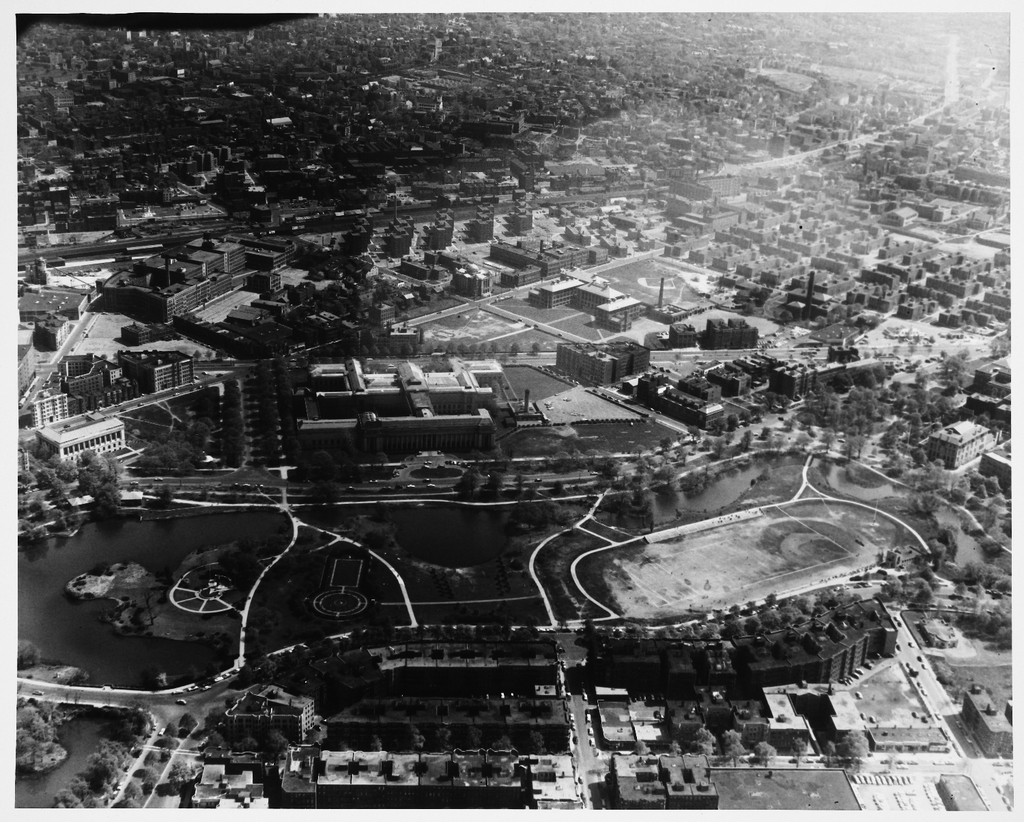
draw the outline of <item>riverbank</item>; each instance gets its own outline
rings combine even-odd
[[[70,685],[81,684],[89,680],[89,672],[83,668],[67,665],[39,664],[18,671],[19,676],[26,679],[32,679],[55,684]]]

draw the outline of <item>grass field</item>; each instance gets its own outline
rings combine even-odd
[[[553,456],[557,451],[578,452],[586,454],[615,453],[636,453],[638,448],[648,451],[655,449],[662,438],[678,433],[659,425],[638,422],[632,425],[628,423],[588,424],[542,428],[520,429],[501,441],[503,449],[514,448],[517,456]]]
[[[424,344],[429,347],[444,347],[449,343],[482,344],[501,352],[507,352],[514,341],[522,352],[527,353],[535,342],[539,344],[542,350],[553,350],[558,340],[550,334],[534,329],[528,325],[500,317],[476,308],[468,308],[460,314],[423,324]]]
[[[1012,664],[1009,662],[999,665],[955,664],[959,660],[947,659],[952,673],[952,683],[946,686],[947,693],[955,700],[960,700],[967,689],[976,684],[980,685],[992,695],[995,704],[1001,709],[1005,706],[1006,700],[1012,697]]]
[[[858,508],[809,501],[779,509],[767,509],[764,515],[644,546],[616,549],[589,557],[577,568],[581,581],[591,594],[625,616],[640,618],[707,610],[761,598],[772,592],[779,594],[813,584],[844,571],[857,569],[875,560],[880,546],[893,544],[897,528],[888,520],[873,522]]]
[[[573,530],[552,540],[538,555],[535,568],[548,596],[553,611],[559,620],[583,619],[607,616],[607,614],[584,597],[572,582],[569,570],[572,561],[582,553],[607,544],[603,540],[577,530]]]
[[[662,278],[665,278],[664,304],[679,304],[685,302],[697,302],[703,298],[687,282],[687,273],[679,268],[655,259],[645,259],[602,270],[599,276],[608,280],[613,288],[643,302],[653,304],[657,303]]]
[[[523,399],[526,389],[530,390],[531,400],[537,401],[542,400],[566,390],[571,384],[552,376],[532,367],[524,366],[507,366],[504,371],[507,380],[517,397]]]

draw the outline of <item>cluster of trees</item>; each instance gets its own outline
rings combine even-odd
[[[225,464],[231,467],[239,467],[243,462],[246,444],[244,415],[243,414],[241,389],[237,380],[232,379],[225,382],[221,406],[221,440],[222,454]]]
[[[351,438],[347,433],[343,432],[339,436],[340,455],[336,458],[326,451],[316,451],[309,455],[299,454],[297,461],[297,466],[289,475],[290,479],[300,482],[312,482],[314,495],[320,497],[321,503],[335,500],[339,492],[335,481],[362,481],[362,470],[355,460],[356,450]]]
[[[117,515],[121,506],[119,480],[120,465],[114,456],[100,456],[90,451],[86,451],[79,457],[78,486],[80,495],[89,495],[93,497],[97,518],[105,518]]]
[[[39,663],[40,659],[40,651],[32,642],[25,640],[20,640],[18,644],[17,655],[17,669],[21,670],[32,667]]]
[[[242,591],[248,591],[254,583],[264,568],[260,560],[262,554],[277,552],[280,548],[277,538],[268,541],[242,540],[238,542],[236,550],[225,553],[219,558],[218,563],[220,569],[231,581],[233,586]]]
[[[295,433],[290,381],[285,360],[278,358],[272,361],[262,360],[257,363],[254,390],[257,411],[254,435],[266,460],[272,464],[277,464],[282,454],[282,436],[287,440],[291,458],[298,457],[299,445]]]
[[[554,524],[564,525],[571,521],[573,517],[572,511],[555,502],[548,500],[536,502],[520,502],[513,506],[508,518],[508,526],[515,529],[524,528],[531,530],[542,529]]]
[[[102,794],[117,783],[121,775],[121,767],[128,754],[128,749],[121,743],[109,740],[103,740],[98,751],[90,755],[83,770],[63,789],[55,796],[54,807],[63,808],[102,807]]]
[[[710,484],[715,479],[717,475],[712,475],[709,470],[706,464],[703,469],[691,471],[680,478],[678,486],[680,491],[688,498],[699,496]]]
[[[16,722],[16,768],[19,773],[35,773],[48,762],[52,762],[63,758],[64,750],[59,744],[57,730],[60,718],[51,703],[44,702],[37,705],[19,700]]]
[[[172,429],[154,436],[144,453],[137,461],[136,467],[153,472],[177,474],[189,474],[204,462],[214,424],[212,420],[205,418],[195,420],[185,429]]]

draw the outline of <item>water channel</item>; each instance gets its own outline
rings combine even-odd
[[[831,487],[840,493],[859,501],[871,502],[889,497],[897,496],[899,492],[895,486],[876,474],[863,468],[857,470],[870,475],[881,484],[870,487],[860,485],[847,478],[846,467],[833,463],[822,468]]]
[[[802,458],[780,457],[775,459],[758,460],[737,470],[724,472],[699,494],[689,497],[681,492],[657,493],[653,495],[654,514],[656,525],[676,519],[680,512],[707,512],[709,516],[734,503],[750,490],[757,479],[765,470],[777,470],[782,467],[792,465],[803,465]]]
[[[96,751],[103,736],[102,731],[110,720],[94,713],[76,717],[64,723],[58,730],[59,743],[68,751],[68,757],[55,769],[37,777],[16,777],[15,792],[15,808],[52,808],[55,795],[67,785],[76,774],[83,770],[90,755]]]
[[[110,626],[97,620],[100,614],[114,606],[111,600],[73,601],[64,595],[64,586],[70,579],[93,568],[121,561],[134,561],[155,572],[175,567],[194,549],[246,538],[259,539],[275,533],[284,521],[281,514],[269,512],[239,512],[143,521],[114,520],[86,525],[72,538],[54,538],[23,548],[18,555],[18,637],[33,642],[40,650],[43,661],[77,666],[89,671],[91,684],[139,686],[140,672],[149,666],[165,672],[171,677],[188,674],[193,667],[201,670],[217,657],[213,649],[203,644],[152,637],[117,635]]]
[[[455,568],[479,565],[496,557],[505,549],[508,539],[505,528],[508,517],[508,508],[494,508],[433,505],[426,504],[418,507],[388,507],[388,517],[396,526],[396,540],[403,549],[418,559],[445,567]],[[353,515],[351,510],[325,508],[315,512],[303,511],[300,517],[306,522],[329,530],[344,526]]]

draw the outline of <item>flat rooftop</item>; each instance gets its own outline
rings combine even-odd
[[[798,769],[794,770],[764,769],[711,769],[711,780],[719,794],[719,810],[861,810],[860,805],[845,772],[841,770]]]

